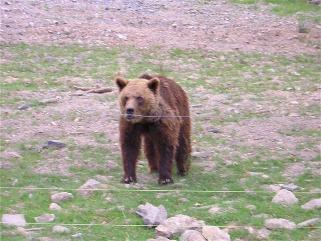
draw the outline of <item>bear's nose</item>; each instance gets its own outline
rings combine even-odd
[[[132,108],[127,108],[126,110],[126,114],[132,115],[133,113],[134,115],[134,109]]]

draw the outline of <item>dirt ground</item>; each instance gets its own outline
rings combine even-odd
[[[229,51],[238,50],[288,54],[309,53],[315,53],[316,49],[307,43],[312,43],[321,38],[321,28],[315,24],[311,24],[309,33],[298,33],[298,21],[294,18],[284,18],[271,14],[268,5],[250,6],[236,6],[225,0],[213,1],[207,4],[202,4],[195,0],[190,1],[184,0],[180,1],[168,0],[163,1],[145,0],[134,1],[130,0],[116,1],[90,0],[86,1],[74,0],[67,1],[55,0],[39,1],[29,0],[23,1],[17,0],[3,2],[1,6],[2,24],[2,41],[11,42],[42,43],[52,44],[59,43],[75,43],[89,45],[96,45],[115,46],[130,45],[142,48],[154,46],[169,48],[199,48],[218,51]]]

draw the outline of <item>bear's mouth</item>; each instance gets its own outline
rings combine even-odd
[[[131,114],[126,114],[126,116],[125,116],[127,120],[133,120],[135,117],[135,115]]]

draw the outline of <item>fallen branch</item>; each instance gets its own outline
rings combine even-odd
[[[102,88],[92,89],[85,92],[90,93],[97,93],[99,94],[108,92],[112,92],[113,90],[112,88],[104,87]]]
[[[113,90],[112,88],[106,87],[98,87],[94,88],[86,87],[75,86],[73,87],[77,90],[85,91],[87,93],[96,93],[100,94],[103,93],[112,92]]]

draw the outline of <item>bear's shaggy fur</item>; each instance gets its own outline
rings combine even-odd
[[[145,74],[136,79],[128,80],[118,77],[115,80],[120,92],[119,97],[121,116],[119,125],[121,150],[122,154],[124,173],[123,182],[126,183],[136,182],[136,165],[141,146],[142,139],[144,142],[144,152],[152,172],[159,172],[159,184],[167,184],[173,182],[172,175],[172,170],[173,160],[176,160],[178,175],[185,175],[189,168],[190,163],[191,143],[190,137],[191,133],[191,124],[188,99],[183,89],[174,81],[162,76],[153,77]]]

